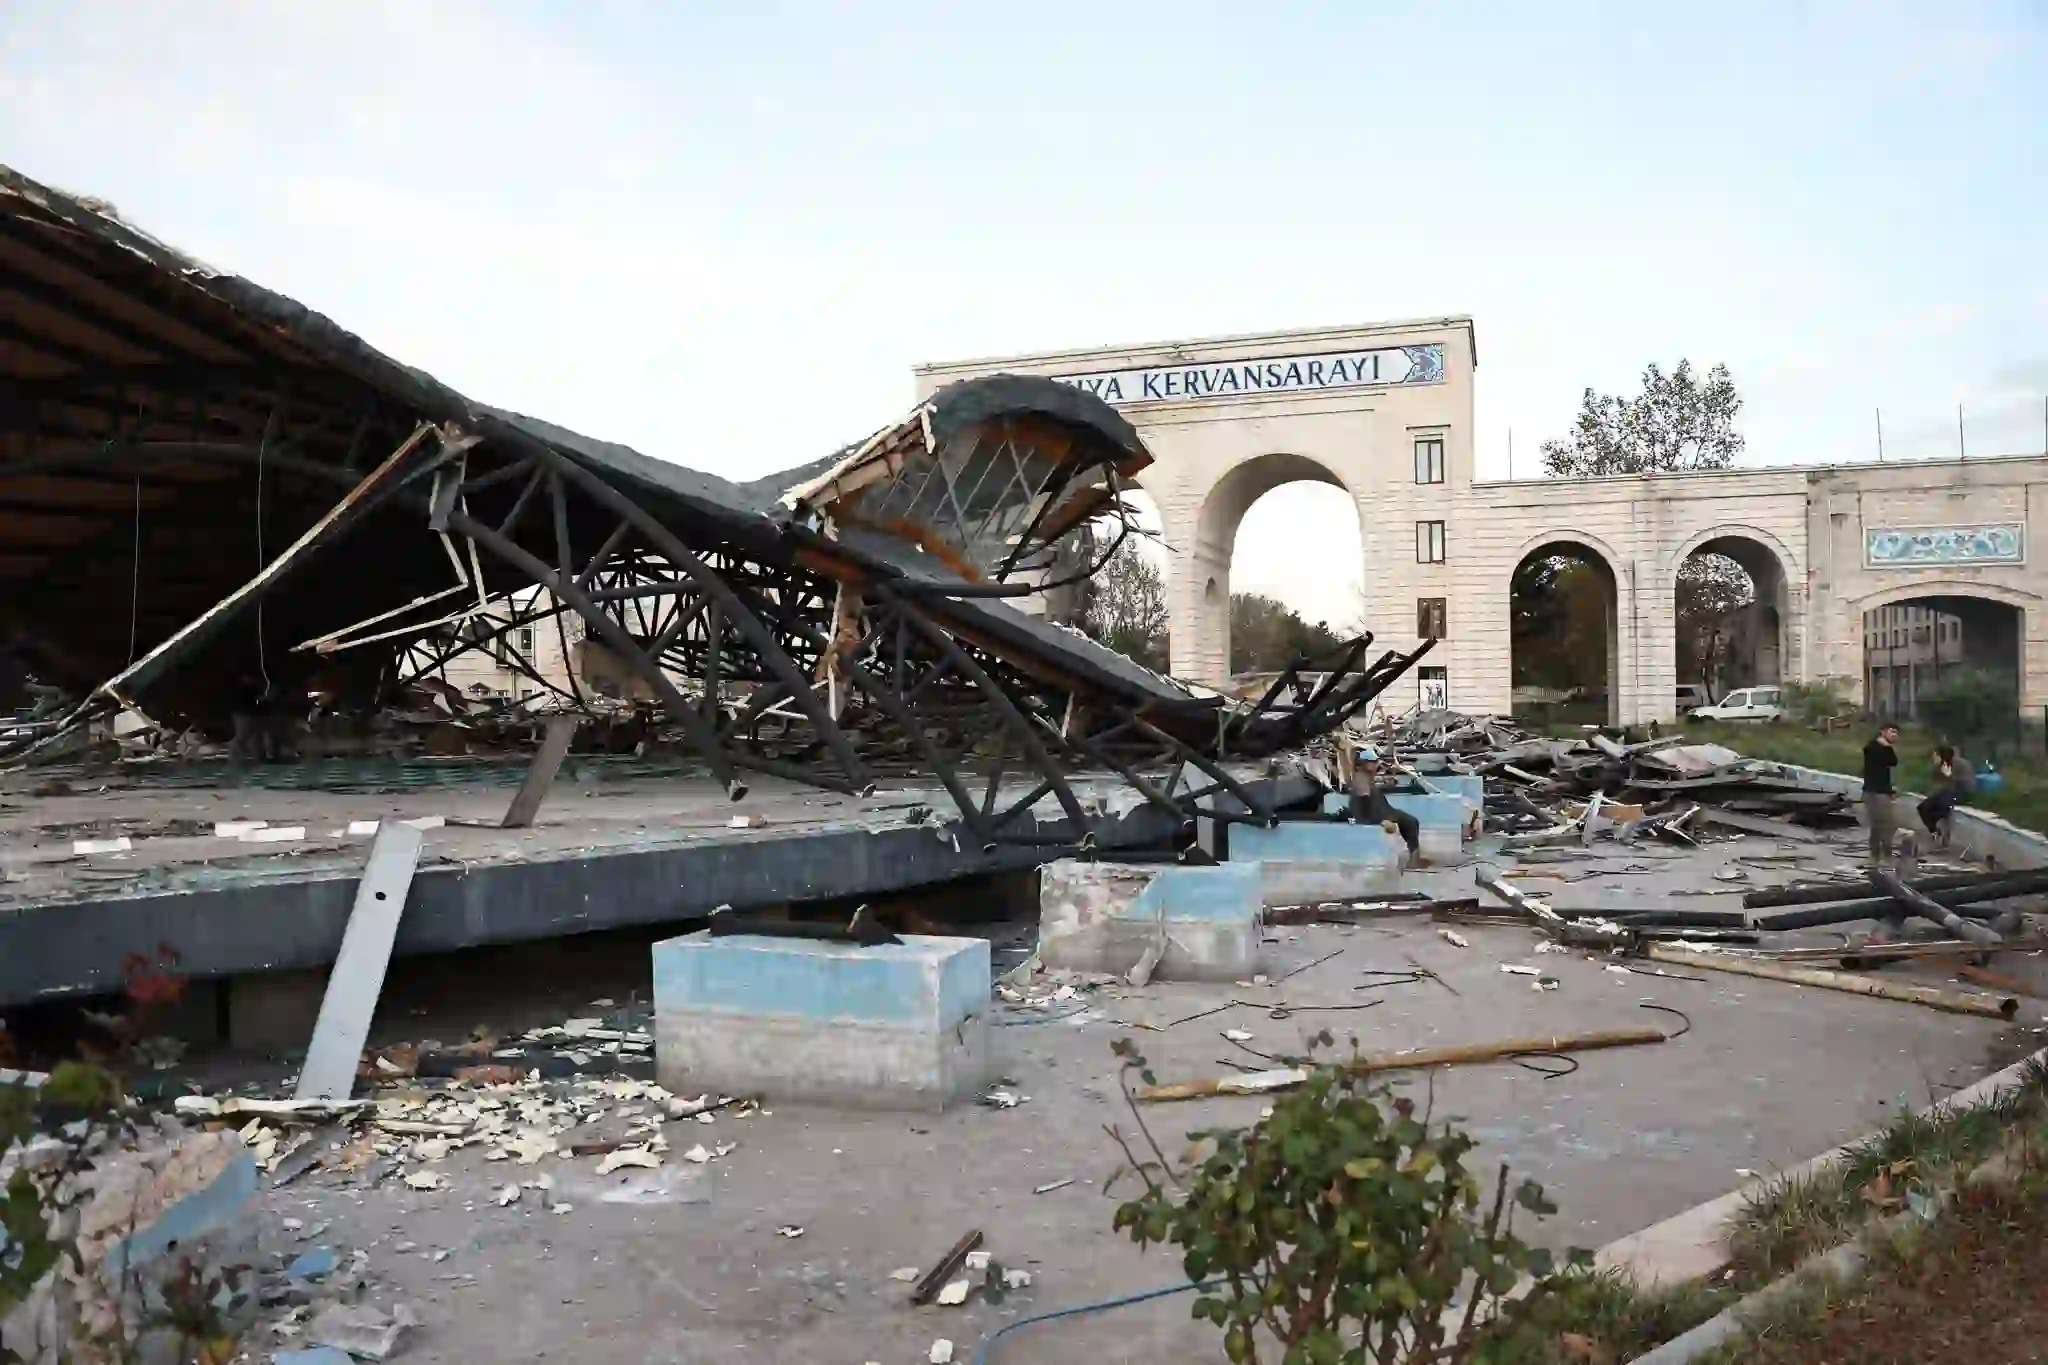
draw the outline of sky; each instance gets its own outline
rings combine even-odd
[[[1480,477],[1533,473],[1540,441],[1567,429],[1584,388],[1631,392],[1646,362],[1727,363],[1741,393],[1749,465],[1872,459],[1880,407],[1888,459],[1953,455],[1959,404],[1970,455],[2042,450],[2048,414],[2048,5],[1200,4],[698,4],[436,0],[0,1],[0,157],[30,176],[112,201],[128,219],[210,263],[294,296],[465,392],[672,460],[743,479],[808,460],[900,414],[918,361],[1461,313],[1475,316],[1479,349],[1475,443]],[[1255,504],[1240,532],[1234,586],[1271,592],[1334,624],[1355,615],[1356,585],[1303,564],[1302,543],[1358,535],[1339,490],[1294,484]]]

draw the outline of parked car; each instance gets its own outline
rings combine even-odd
[[[1697,720],[1775,722],[1784,718],[1782,689],[1776,686],[1758,686],[1735,690],[1725,695],[1719,703],[1695,708],[1688,713],[1688,718]]]
[[[1703,683],[1679,683],[1676,689],[1676,698],[1677,710],[1680,715],[1689,715],[1693,710],[1713,704],[1713,699]]]

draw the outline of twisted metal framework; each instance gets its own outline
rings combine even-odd
[[[522,631],[551,629],[567,657],[570,621],[638,686],[735,797],[753,772],[857,794],[906,764],[944,785],[963,831],[984,843],[1087,844],[1104,817],[1076,791],[1076,773],[1112,771],[1185,834],[1195,812],[1265,822],[1274,812],[1225,766],[1302,745],[1367,705],[1428,648],[1369,659],[1369,636],[1322,660],[1301,660],[1254,705],[1196,693],[1008,603],[1082,581],[1132,533],[1122,488],[1151,458],[1129,423],[1099,400],[1044,378],[997,376],[948,387],[838,456],[757,484],[737,485],[472,401],[375,350],[303,305],[187,258],[106,210],[0,167],[0,644],[85,701],[26,747],[121,705],[218,731],[258,679],[266,695],[302,695],[325,669],[372,695],[392,680],[432,678],[465,653],[486,649],[569,707],[597,707],[576,667],[552,676],[520,643]]]

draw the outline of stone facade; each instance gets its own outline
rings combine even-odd
[[[2029,556],[2048,503],[2048,458],[1763,469],[1573,480],[1476,481],[1472,445],[1476,336],[1471,318],[1449,318],[924,365],[915,372],[920,396],[951,381],[1003,371],[1069,377],[1101,393],[1114,376],[1121,391],[1105,393],[1140,430],[1156,461],[1138,480],[1158,506],[1167,549],[1172,667],[1179,676],[1215,685],[1226,677],[1231,554],[1238,523],[1255,498],[1283,483],[1309,479],[1346,488],[1357,505],[1369,604],[1367,623],[1380,647],[1412,648],[1424,599],[1445,600],[1445,638],[1424,662],[1433,672],[1402,683],[1389,708],[1404,710],[1439,680],[1449,705],[1476,712],[1510,710],[1510,579],[1525,556],[1552,544],[1589,554],[1612,575],[1614,594],[1608,677],[1612,719],[1631,723],[1673,717],[1677,676],[1674,592],[1679,565],[1702,548],[1730,555],[1749,571],[1777,634],[1755,651],[1755,666],[1785,680],[1833,677],[1859,697],[1864,684],[1862,611],[1914,597],[1970,597],[2021,611],[2022,703],[2030,712],[2048,700],[2048,621],[2040,613],[2048,579]],[[1365,355],[1391,356],[1386,373],[1360,368]]]

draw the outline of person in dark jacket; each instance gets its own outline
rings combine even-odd
[[[1919,818],[1930,834],[1939,834],[1941,824],[1975,787],[1974,767],[1950,745],[1941,745],[1933,751],[1932,792],[1916,806]]]
[[[1897,827],[1894,774],[1898,759],[1896,747],[1899,731],[1897,724],[1886,722],[1863,750],[1863,798],[1869,837],[1869,849],[1872,869],[1886,866]]]
[[[1419,863],[1419,822],[1415,816],[1392,806],[1385,796],[1390,787],[1383,773],[1378,752],[1372,745],[1361,745],[1354,752],[1351,804],[1351,819],[1358,824],[1393,824],[1409,850],[1411,861]]]

